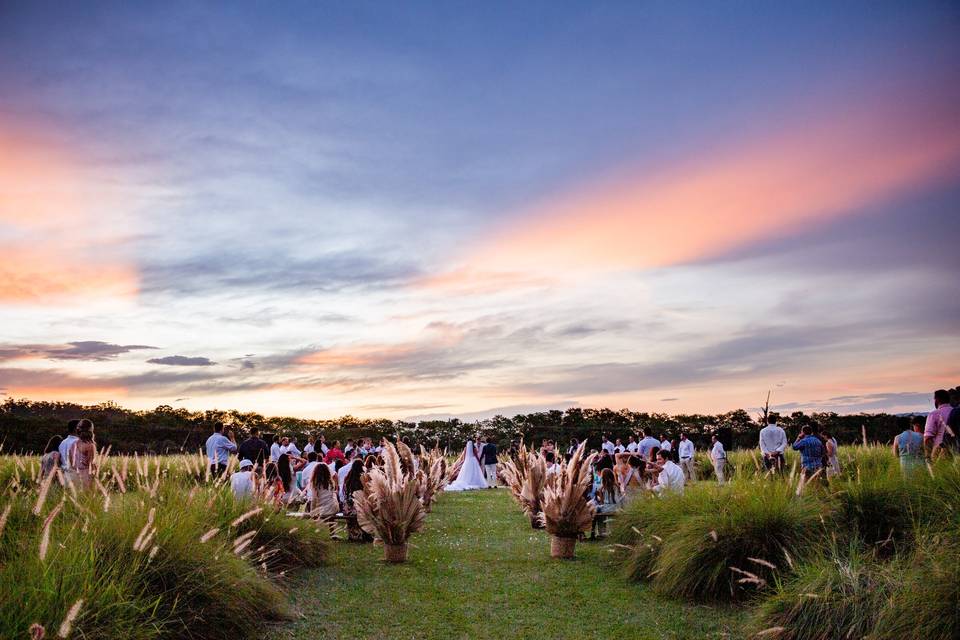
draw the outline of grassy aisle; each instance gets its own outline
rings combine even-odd
[[[355,640],[367,638],[488,638],[502,640],[510,638],[666,638],[679,639],[737,637],[739,614],[732,609],[687,605],[662,599],[643,586],[627,583],[609,563],[605,543],[578,544],[576,561],[552,561],[549,556],[549,540],[545,533],[532,531],[504,489],[443,495],[428,518],[425,530],[414,537],[407,565],[391,566],[381,562],[382,547],[336,543],[329,566],[301,574],[289,590],[304,618],[281,631],[281,637],[309,639],[321,637]]]

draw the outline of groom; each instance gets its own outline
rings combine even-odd
[[[489,439],[485,437],[481,439],[484,443],[480,451],[479,457],[484,469],[488,488],[496,488],[497,484],[497,472],[498,452],[496,444]]]

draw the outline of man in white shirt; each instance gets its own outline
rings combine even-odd
[[[248,459],[242,459],[239,465],[239,471],[233,473],[230,478],[232,491],[235,498],[239,500],[249,498],[253,496],[255,492],[255,487],[253,467],[253,463]]]
[[[661,496],[667,493],[683,494],[684,489],[685,480],[684,474],[680,467],[671,460],[669,451],[665,451],[661,449],[657,455],[657,462],[661,469],[654,491]]]
[[[632,453],[636,453],[638,449],[638,445],[635,438],[632,434],[628,439],[628,443],[626,447],[627,452]]]
[[[617,454],[623,453],[625,450],[625,448],[623,444],[621,439],[617,438],[614,448],[614,452]]]
[[[788,444],[786,431],[777,424],[777,414],[770,413],[767,420],[768,424],[760,430],[759,444],[766,469],[782,473],[784,461],[784,452]]]
[[[559,465],[555,464],[555,455],[553,451],[549,451],[544,454],[544,456],[546,463],[546,475],[551,475],[557,473],[560,469]]]
[[[324,456],[328,453],[329,449],[325,442],[325,436],[322,434],[319,438],[318,452]]]
[[[651,435],[647,435],[644,431],[641,431],[642,438],[638,444],[638,453],[644,461],[650,461],[650,452],[655,448],[660,448],[660,440],[659,440]]]
[[[292,456],[298,458],[302,457],[299,449],[296,444],[296,437],[291,437],[285,448],[283,452],[288,454],[288,456]]]
[[[688,439],[685,433],[681,433],[680,440],[678,447],[680,466],[687,482],[692,482],[696,481],[696,470],[694,458],[695,454],[695,448],[693,442]]]
[[[605,434],[602,439],[601,449],[607,451],[609,455],[613,456],[615,452],[615,445],[608,439]]]
[[[305,491],[310,487],[312,476],[317,466],[321,464],[318,460],[316,452],[312,451],[306,455],[308,462],[301,471],[301,489]]]
[[[270,457],[272,462],[276,463],[283,452],[282,447],[279,436],[274,435],[272,444],[270,450]]]
[[[672,450],[672,446],[671,442],[667,439],[665,435],[661,439],[660,445],[660,449],[664,451],[670,452]]]
[[[72,459],[73,449],[76,443],[79,439],[76,433],[80,420],[75,419],[68,422],[67,431],[67,435],[60,444],[58,448],[61,468],[69,481],[69,477],[66,474],[72,470]]]
[[[717,480],[719,484],[724,484],[725,480],[725,474],[726,454],[723,445],[719,440],[716,435],[712,435],[712,446],[710,455],[714,468]]]
[[[307,443],[303,449],[303,455],[305,456],[310,453],[315,451],[315,440],[314,436],[309,436]]]

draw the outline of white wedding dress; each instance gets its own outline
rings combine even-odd
[[[488,486],[481,469],[479,462],[476,457],[472,440],[468,440],[466,450],[464,462],[455,481],[444,488],[447,491],[460,491],[478,489],[486,489]]]

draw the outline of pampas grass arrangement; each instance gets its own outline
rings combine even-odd
[[[437,448],[429,452],[421,445],[420,467],[417,473],[418,493],[425,512],[429,513],[436,498],[448,483],[446,458]]]
[[[410,535],[422,527],[426,515],[418,493],[418,483],[416,478],[403,473],[400,456],[395,446],[387,441],[382,452],[384,463],[382,467],[375,467],[363,476],[363,489],[353,493],[359,527],[383,542],[385,549],[385,560],[389,562],[405,562],[407,554],[407,545]]]
[[[522,442],[519,451],[515,459],[511,459],[501,463],[498,468],[501,477],[507,485],[513,497],[530,520],[532,527],[536,529],[543,528],[541,517],[543,494],[547,476],[545,460],[533,451],[528,451]]]
[[[595,513],[595,506],[588,496],[593,480],[591,465],[596,454],[585,455],[586,441],[577,448],[570,461],[561,465],[560,470],[545,485],[544,490],[542,519],[546,530],[551,536],[551,556],[555,558],[572,558],[574,554],[575,544],[580,534],[590,529]]]

